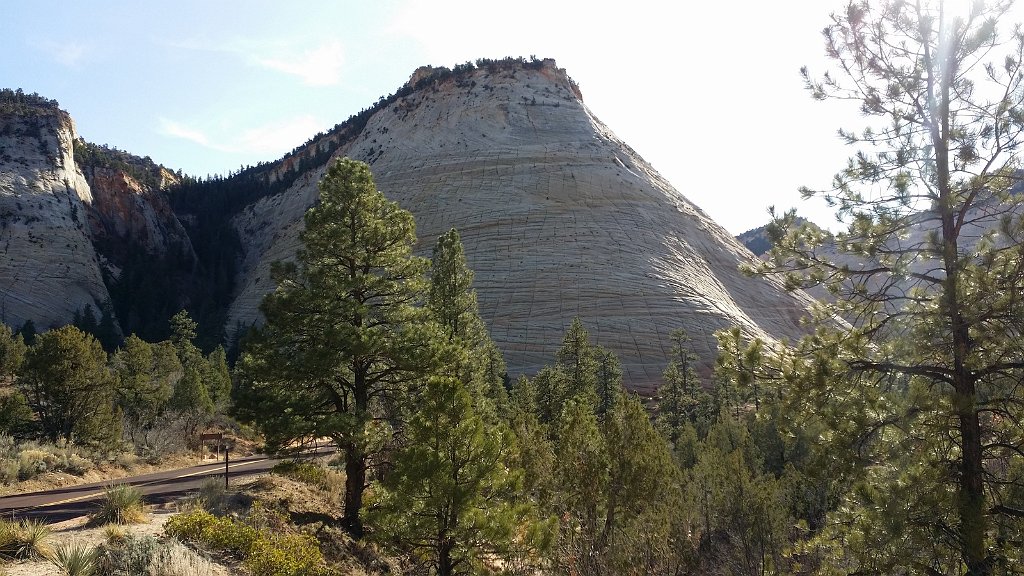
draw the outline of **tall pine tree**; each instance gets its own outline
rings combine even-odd
[[[416,238],[412,215],[384,197],[375,187],[368,165],[349,159],[339,159],[332,164],[319,184],[319,202],[307,211],[297,261],[275,264],[272,271],[277,288],[265,297],[261,307],[267,323],[254,331],[239,361],[240,386],[238,415],[254,423],[265,435],[270,449],[281,449],[296,441],[319,437],[331,437],[344,452],[346,476],[344,522],[354,535],[363,534],[361,512],[373,445],[368,445],[368,431],[375,422],[387,422],[384,405],[404,399],[410,387],[419,385],[434,367],[436,333],[421,306],[428,296],[425,274],[428,262],[411,254]]]

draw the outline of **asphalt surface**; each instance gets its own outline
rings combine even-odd
[[[143,492],[145,504],[160,504],[175,500],[195,491],[210,478],[218,478],[223,482],[225,463],[220,461],[186,468],[38,492],[14,495],[0,498],[0,517],[40,519],[52,523],[90,514],[97,506],[107,486],[120,483],[136,486]],[[229,478],[249,476],[267,471],[280,460],[261,455],[256,455],[229,461]]]

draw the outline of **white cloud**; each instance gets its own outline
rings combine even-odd
[[[340,41],[329,41],[317,47],[304,51],[300,54],[267,58],[256,57],[254,61],[257,65],[299,77],[309,86],[321,86],[334,85],[339,83],[344,62],[344,51]]]
[[[187,140],[213,150],[235,154],[254,155],[262,158],[269,155],[281,155],[290,150],[298,143],[304,142],[319,131],[323,130],[325,123],[310,115],[302,115],[251,128],[239,130],[226,129],[218,131],[225,134],[221,137],[210,137],[210,131],[194,127],[166,118],[159,118],[159,133],[169,137]]]
[[[340,82],[345,59],[345,51],[341,42],[337,40],[326,41],[317,46],[302,50],[296,46],[301,43],[291,40],[262,38],[258,40],[250,38],[231,37],[212,40],[203,38],[178,38],[156,40],[163,46],[178,49],[232,54],[244,60],[249,64],[298,77],[308,86],[325,86],[336,85]]]
[[[67,67],[76,67],[90,51],[89,47],[81,43],[74,41],[61,42],[51,41],[46,41],[38,44],[38,47],[58,63]]]
[[[235,141],[235,146],[241,151],[263,154],[278,155],[285,153],[308,139],[318,132],[324,129],[325,123],[318,120],[311,115],[303,115],[243,131]]]
[[[211,145],[209,139],[205,134],[198,130],[187,126],[181,123],[165,118],[159,118],[159,133],[164,135],[187,140],[194,142],[206,147],[217,148]]]

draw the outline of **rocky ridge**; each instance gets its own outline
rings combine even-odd
[[[53,101],[5,89],[0,96],[0,252],[0,321],[17,328],[30,319],[39,331],[69,323],[76,314],[91,306],[95,315],[109,302],[126,266],[142,260],[173,255],[187,264],[196,261],[190,239],[171,208],[162,190],[177,183],[177,176],[149,161],[115,150],[86,143],[78,137],[72,118]]]
[[[576,85],[550,59],[539,63],[483,66],[455,74],[422,68],[409,81],[419,87],[374,112],[361,131],[338,147],[334,154],[369,162],[380,190],[416,216],[420,255],[427,256],[437,236],[452,227],[459,229],[475,279],[481,312],[513,375],[533,373],[550,360],[573,316],[579,316],[597,341],[620,355],[628,386],[648,391],[657,384],[666,364],[670,331],[681,327],[689,333],[707,374],[716,352],[715,331],[737,325],[749,336],[773,340],[796,337],[803,332],[799,322],[809,301],[805,295],[785,293],[777,279],[744,277],[739,264],[755,262],[755,257],[672,186],[588,110]],[[271,288],[269,263],[294,257],[304,212],[315,200],[323,165],[300,175],[288,189],[248,205],[234,221],[245,249],[238,295],[231,306],[229,324],[258,322],[258,302]]]

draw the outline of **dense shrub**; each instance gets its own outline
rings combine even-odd
[[[265,527],[256,528],[252,523],[266,524],[265,514],[257,503],[250,514],[249,523],[216,516],[198,508],[172,517],[165,525],[165,531],[172,536],[195,542],[210,548],[231,553],[239,557],[254,576],[326,576],[333,573],[325,564],[323,556],[315,539],[310,534],[275,532]]]

